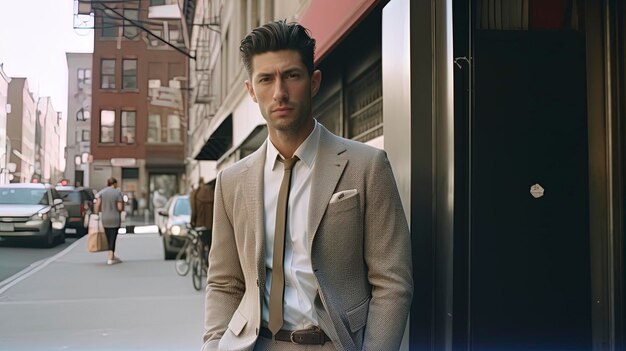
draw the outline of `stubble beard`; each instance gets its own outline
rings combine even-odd
[[[285,134],[298,135],[299,131],[303,129],[307,122],[308,119],[305,115],[304,117],[300,111],[299,115],[291,117],[286,117],[275,119],[273,123],[271,123],[271,127],[278,132]]]

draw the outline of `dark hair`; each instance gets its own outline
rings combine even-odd
[[[297,23],[287,23],[285,19],[265,24],[252,30],[241,42],[240,47],[242,61],[249,75],[252,75],[252,59],[255,55],[262,54],[267,52],[283,50],[294,50],[299,52],[303,63],[307,68],[309,75],[312,75],[314,68],[314,54],[316,41],[310,35],[309,30]]]
[[[116,178],[112,177],[111,177],[107,179],[107,186],[110,186],[114,184],[117,184],[117,182]]]

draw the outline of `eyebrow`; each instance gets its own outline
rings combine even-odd
[[[282,72],[281,74],[287,74],[295,72],[300,73],[301,73],[306,70],[300,67],[294,66],[295,67],[290,67]],[[274,74],[274,72],[260,72],[256,74],[256,78],[254,79],[257,79],[261,77],[273,76]]]
[[[299,67],[293,67],[295,68],[291,68],[284,71],[284,74],[295,73],[302,73],[304,70]]]

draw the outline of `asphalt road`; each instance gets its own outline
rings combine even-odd
[[[68,237],[65,243],[51,248],[41,248],[24,241],[8,242],[5,240],[0,240],[0,282],[1,282],[33,264],[52,256],[61,251],[73,243],[77,239]]]

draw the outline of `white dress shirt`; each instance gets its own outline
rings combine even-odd
[[[307,225],[310,217],[308,212],[311,186],[311,176],[317,155],[320,136],[320,129],[316,120],[313,131],[294,153],[299,159],[292,170],[285,238],[284,270],[285,278],[284,303],[284,323],[282,329],[291,330],[304,329],[318,324],[317,317],[314,306],[314,300],[317,293],[317,282],[312,269],[307,237]],[[267,326],[269,318],[269,299],[272,275],[274,238],[277,199],[284,172],[283,163],[279,162],[277,157],[283,158],[268,138],[266,159],[264,169],[264,197],[266,282],[262,313],[263,326]]]

